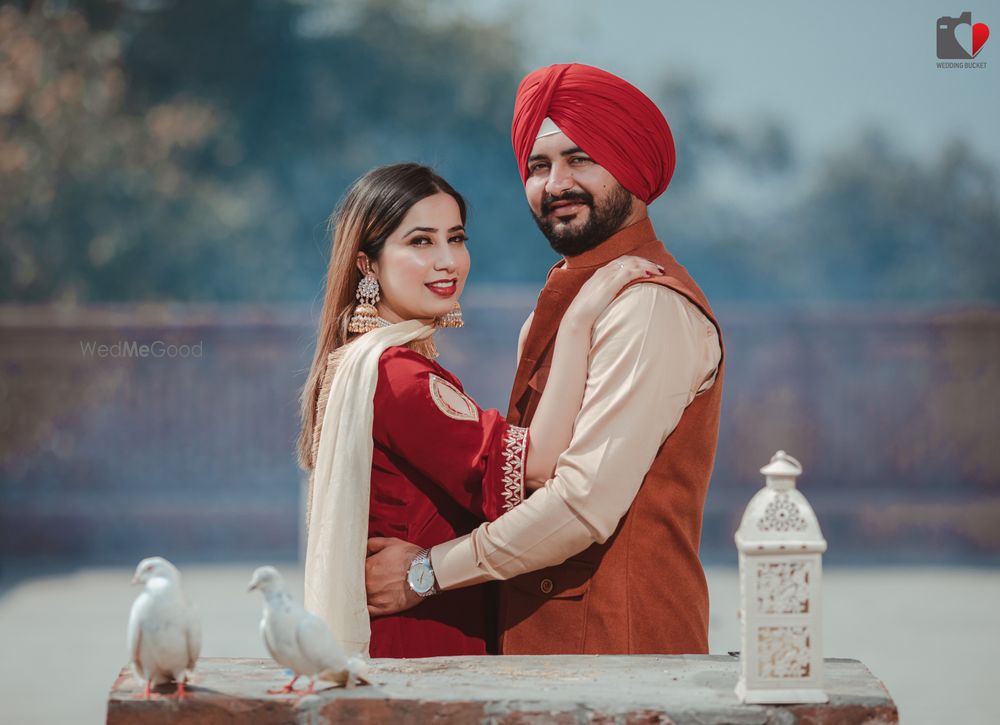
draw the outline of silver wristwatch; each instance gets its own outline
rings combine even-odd
[[[426,598],[439,592],[429,555],[430,549],[423,549],[416,556],[410,564],[407,575],[407,582],[412,591],[421,597]]]

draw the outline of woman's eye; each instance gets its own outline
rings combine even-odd
[[[463,243],[467,242],[468,238],[464,235],[457,235],[450,238],[448,242],[455,243]]]
[[[428,237],[420,236],[422,237],[416,237],[411,239],[410,242],[411,245],[422,246],[433,243]]]

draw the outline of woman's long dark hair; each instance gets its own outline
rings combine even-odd
[[[408,211],[421,200],[439,193],[446,193],[457,201],[463,225],[466,220],[466,205],[462,196],[431,168],[413,163],[403,163],[375,168],[354,182],[330,217],[332,248],[327,274],[324,302],[319,325],[316,348],[310,371],[301,394],[301,413],[302,423],[297,446],[299,465],[306,470],[313,469],[313,441],[317,412],[317,403],[329,354],[352,339],[347,327],[354,308],[356,288],[362,277],[356,263],[358,252],[363,252],[373,261],[378,259],[389,235],[398,228]]]

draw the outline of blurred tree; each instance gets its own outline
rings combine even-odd
[[[706,106],[706,85],[695,77],[672,76],[662,87],[656,99],[671,124],[677,150],[677,166],[668,191],[650,209],[651,216],[668,248],[690,271],[713,301],[773,299],[771,260],[776,252],[768,231],[774,223],[775,199],[788,192],[791,181],[803,174],[788,130],[773,117],[744,115],[737,119],[715,119]]]
[[[671,192],[682,192],[705,181],[706,169],[711,170],[712,165],[721,161],[759,175],[769,175],[786,173],[795,168],[796,161],[792,142],[786,128],[775,118],[741,118],[733,121],[713,119],[705,106],[705,85],[693,76],[671,76],[670,80],[664,83],[657,97],[658,104],[668,118],[675,140],[678,163],[671,185]]]
[[[0,7],[0,45],[4,56],[0,79],[0,107],[4,258],[0,298],[23,300],[245,299],[250,300],[312,299],[318,294],[328,244],[324,222],[346,185],[373,165],[411,159],[433,164],[471,198],[473,238],[492,240],[498,253],[484,256],[487,277],[517,279],[538,251],[529,245],[507,245],[511,232],[533,233],[516,182],[505,130],[519,73],[515,49],[506,29],[428,21],[418,3],[374,0],[343,5],[280,0],[177,2],[77,2],[53,11],[48,4]],[[510,224],[511,208],[520,223]]]
[[[429,11],[418,0],[212,0],[81,0],[1,5],[0,16],[0,299],[28,301],[203,300],[313,300],[319,293],[329,244],[324,221],[348,183],[374,165],[412,159],[436,166],[470,200],[474,282],[540,282],[554,257],[531,223],[507,139],[512,100],[522,69],[511,29]],[[656,95],[674,129],[679,161],[672,187],[651,212],[663,239],[715,299],[806,300],[1000,300],[996,171],[959,142],[946,147],[932,164],[916,162],[875,131],[807,169],[799,163],[787,127],[772,118],[715,119],[705,108],[705,83],[676,75]]]
[[[180,102],[171,106],[151,106],[142,115],[122,112],[125,79],[120,65],[121,45],[111,33],[93,33],[81,15],[72,11],[49,17],[36,9],[24,13],[10,5],[0,8],[0,126],[3,130],[0,148],[0,228],[3,242],[2,297],[27,300],[90,298],[95,290],[105,296],[129,295],[131,285],[114,274],[132,267],[148,237],[138,233],[134,211],[141,204],[145,228],[171,205],[186,177],[177,161],[184,151],[200,145],[219,121],[211,109],[200,104]]]
[[[935,157],[921,162],[897,148],[885,132],[875,128],[861,130],[854,142],[831,150],[825,158],[805,169],[798,162],[788,131],[772,119],[741,118],[738,125],[712,119],[704,107],[703,85],[682,78],[665,86],[661,99],[678,141],[678,168],[670,190],[650,212],[669,248],[686,264],[713,300],[754,300],[790,303],[884,301],[903,302],[1000,302],[1000,198],[995,167],[977,155],[966,141],[955,139],[943,145]],[[746,208],[746,199],[761,201],[760,209]]]
[[[966,142],[956,140],[944,145],[931,161],[920,163],[902,154],[883,131],[872,129],[863,132],[855,143],[830,157],[809,189],[778,228],[775,241],[784,260],[783,294],[801,299],[845,301],[874,300],[909,302],[958,300],[988,302],[1000,302],[1000,203],[996,169],[976,155]]]

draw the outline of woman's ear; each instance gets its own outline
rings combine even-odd
[[[358,252],[357,261],[357,267],[363,276],[367,275],[371,268],[371,264],[367,255],[363,252]]]

